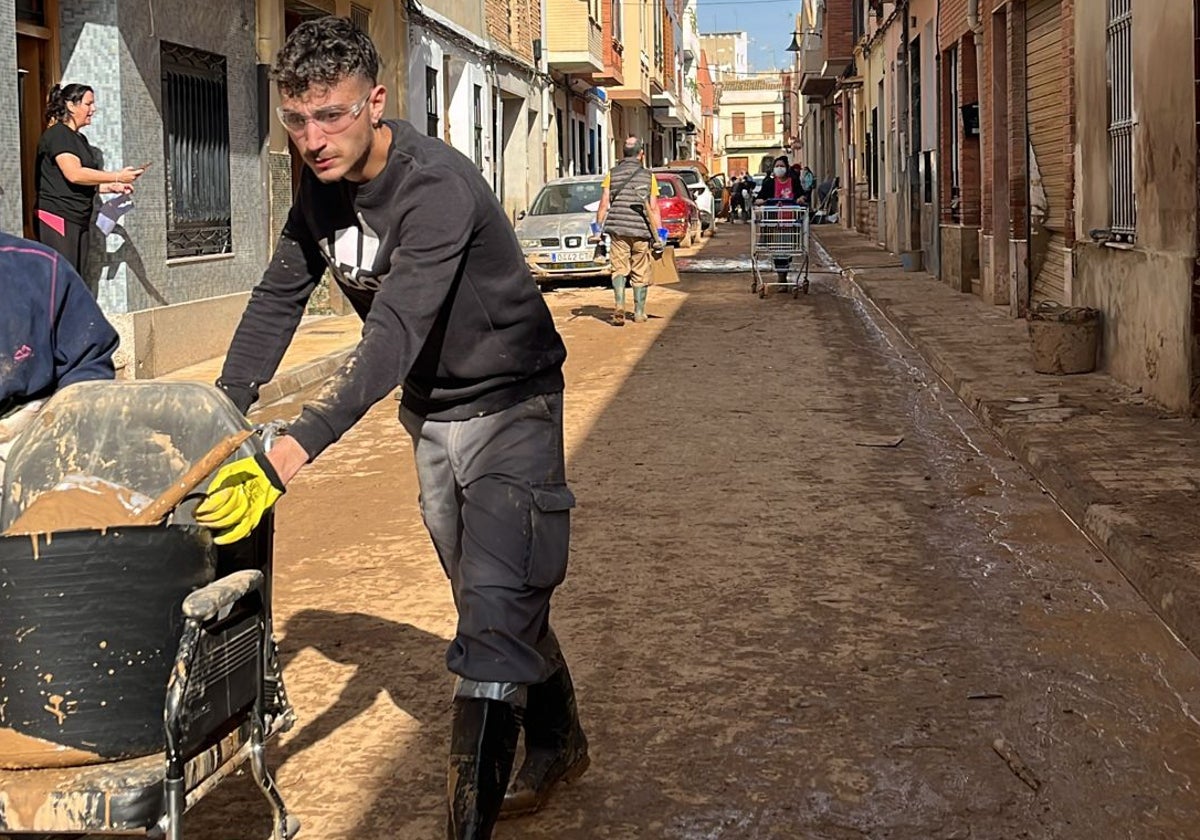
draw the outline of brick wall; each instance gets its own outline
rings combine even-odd
[[[960,195],[962,224],[977,227],[980,223],[981,193],[981,140],[979,134],[967,134],[962,113],[955,115],[955,129],[958,133],[960,153]],[[976,42],[973,33],[968,32],[960,42],[959,53],[959,104],[979,103]]]
[[[855,211],[854,226],[857,231],[866,235],[870,235],[872,218],[875,214],[874,203],[870,200],[868,185],[864,182],[857,182],[854,187],[854,203]]]
[[[966,0],[943,0],[938,41],[942,54],[942,71],[939,83],[942,94],[940,144],[943,163],[940,176],[941,218],[943,224],[958,223],[970,226],[980,226],[983,196],[981,186],[982,160],[981,135],[969,135],[965,132],[962,111],[953,109],[954,97],[949,89],[952,77],[948,51],[956,47],[957,103],[959,107],[979,102],[981,129],[986,119],[985,105],[980,96],[980,77],[974,34],[968,25]],[[959,210],[956,217],[952,212],[953,154],[952,138],[958,142]]]
[[[941,224],[949,224],[957,221],[951,205],[954,199],[953,188],[954,149],[951,140],[950,132],[955,124],[954,103],[949,93],[953,76],[951,68],[951,53],[943,49],[939,66],[939,76],[937,84],[941,93],[939,100],[939,157],[941,161],[938,188]]]
[[[1066,202],[1064,208],[1065,238],[1069,247],[1075,240],[1075,196],[1074,185],[1075,173],[1074,160],[1077,134],[1076,113],[1074,8],[1077,0],[1061,0],[1062,64],[1062,71],[1066,79],[1066,90],[1067,98],[1065,111],[1067,122],[1064,143],[1063,154],[1066,160],[1065,175],[1066,179],[1065,188]]]
[[[1027,126],[1024,96],[1026,85],[1025,40],[1025,23],[1022,6],[1015,6],[1006,17],[1008,30],[1007,50],[1009,104],[1008,141],[1008,171],[1010,206],[1010,229],[1012,238],[1020,240],[1027,237],[1026,211],[1027,205]]]
[[[984,30],[984,65],[979,72],[978,87],[981,106],[981,141],[979,145],[980,171],[984,188],[980,197],[980,225],[985,232],[991,232],[997,211],[991,186],[1000,178],[1008,179],[1010,235],[1017,239],[1025,237],[1026,173],[1024,78],[1024,28],[1023,5],[1005,0],[994,0],[992,9],[981,22]],[[1006,40],[1007,130],[999,136],[993,129],[993,114],[998,104],[994,98],[995,72],[998,57],[993,48],[1002,35]],[[994,164],[998,144],[1007,145],[1008,170],[997,173]],[[1008,14],[998,19],[993,12],[1008,6]],[[1070,113],[1074,115],[1074,95],[1072,82]],[[1069,135],[1073,144],[1075,135],[1073,125]],[[996,31],[1001,25],[1005,28],[1003,33]],[[1071,67],[1067,71],[1073,74],[1075,68]]]
[[[850,57],[854,52],[852,3],[858,0],[828,0],[825,7],[824,29],[822,39],[822,59]]]
[[[938,43],[941,50],[945,50],[956,43],[970,31],[967,22],[967,0],[940,0]]]
[[[541,4],[514,0],[485,0],[485,13],[487,32],[490,41],[528,62],[533,64],[532,41],[541,37]]]
[[[985,186],[980,197],[980,223],[983,230],[990,233],[993,217],[993,191],[987,187],[995,182],[993,153],[995,141],[992,120],[995,104],[993,97],[994,67],[994,39],[996,22],[993,14],[985,14],[982,22],[983,32],[981,36],[983,40],[983,65],[978,70],[978,80],[981,134],[980,143],[980,168],[982,182]]]

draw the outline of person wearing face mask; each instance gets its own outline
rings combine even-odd
[[[772,201],[776,203],[800,203],[803,196],[803,189],[799,176],[789,168],[789,162],[787,156],[780,156],[775,159],[772,176],[765,178],[756,200],[756,204],[761,205],[768,201]]]
[[[53,248],[65,257],[74,270],[85,277],[84,262],[87,253],[94,198],[98,192],[124,194],[132,192],[132,184],[144,172],[144,168],[125,167],[118,171],[100,170],[100,156],[80,130],[91,124],[96,109],[94,89],[84,84],[69,84],[65,86],[55,85],[49,93],[47,108],[49,126],[40,138],[37,149],[35,176],[37,235],[40,242]]]
[[[765,178],[755,203],[760,206],[769,203],[773,205],[808,205],[800,175],[790,168],[788,158],[780,155],[774,162],[772,176]],[[773,264],[779,283],[786,283],[792,260],[791,256],[779,255],[773,257]],[[777,224],[785,223],[782,215],[773,221]]]

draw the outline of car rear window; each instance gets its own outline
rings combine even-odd
[[[545,185],[539,193],[529,211],[530,215],[552,215],[589,212],[586,207],[599,201],[602,193],[602,182],[597,180],[582,182]]]
[[[690,186],[701,183],[701,179],[698,173],[693,170],[679,170],[676,172],[686,185]]]
[[[670,180],[660,178],[658,179],[659,193],[659,197],[675,197],[677,193],[674,182]]]

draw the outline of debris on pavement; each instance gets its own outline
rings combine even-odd
[[[855,442],[855,445],[859,446],[875,448],[897,448],[904,440],[903,436],[884,436],[882,437],[871,437],[862,439]]]
[[[1040,790],[1041,783],[1032,771],[1021,758],[1014,748],[1003,738],[996,738],[992,745],[995,752],[1004,760],[1015,775],[1036,793]]]

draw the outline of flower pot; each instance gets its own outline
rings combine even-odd
[[[1099,356],[1100,342],[1101,314],[1098,310],[1084,307],[1068,307],[1049,302],[1041,304],[1027,314],[1027,319],[1033,365],[1036,372],[1055,375],[1087,373],[1095,370]]]

